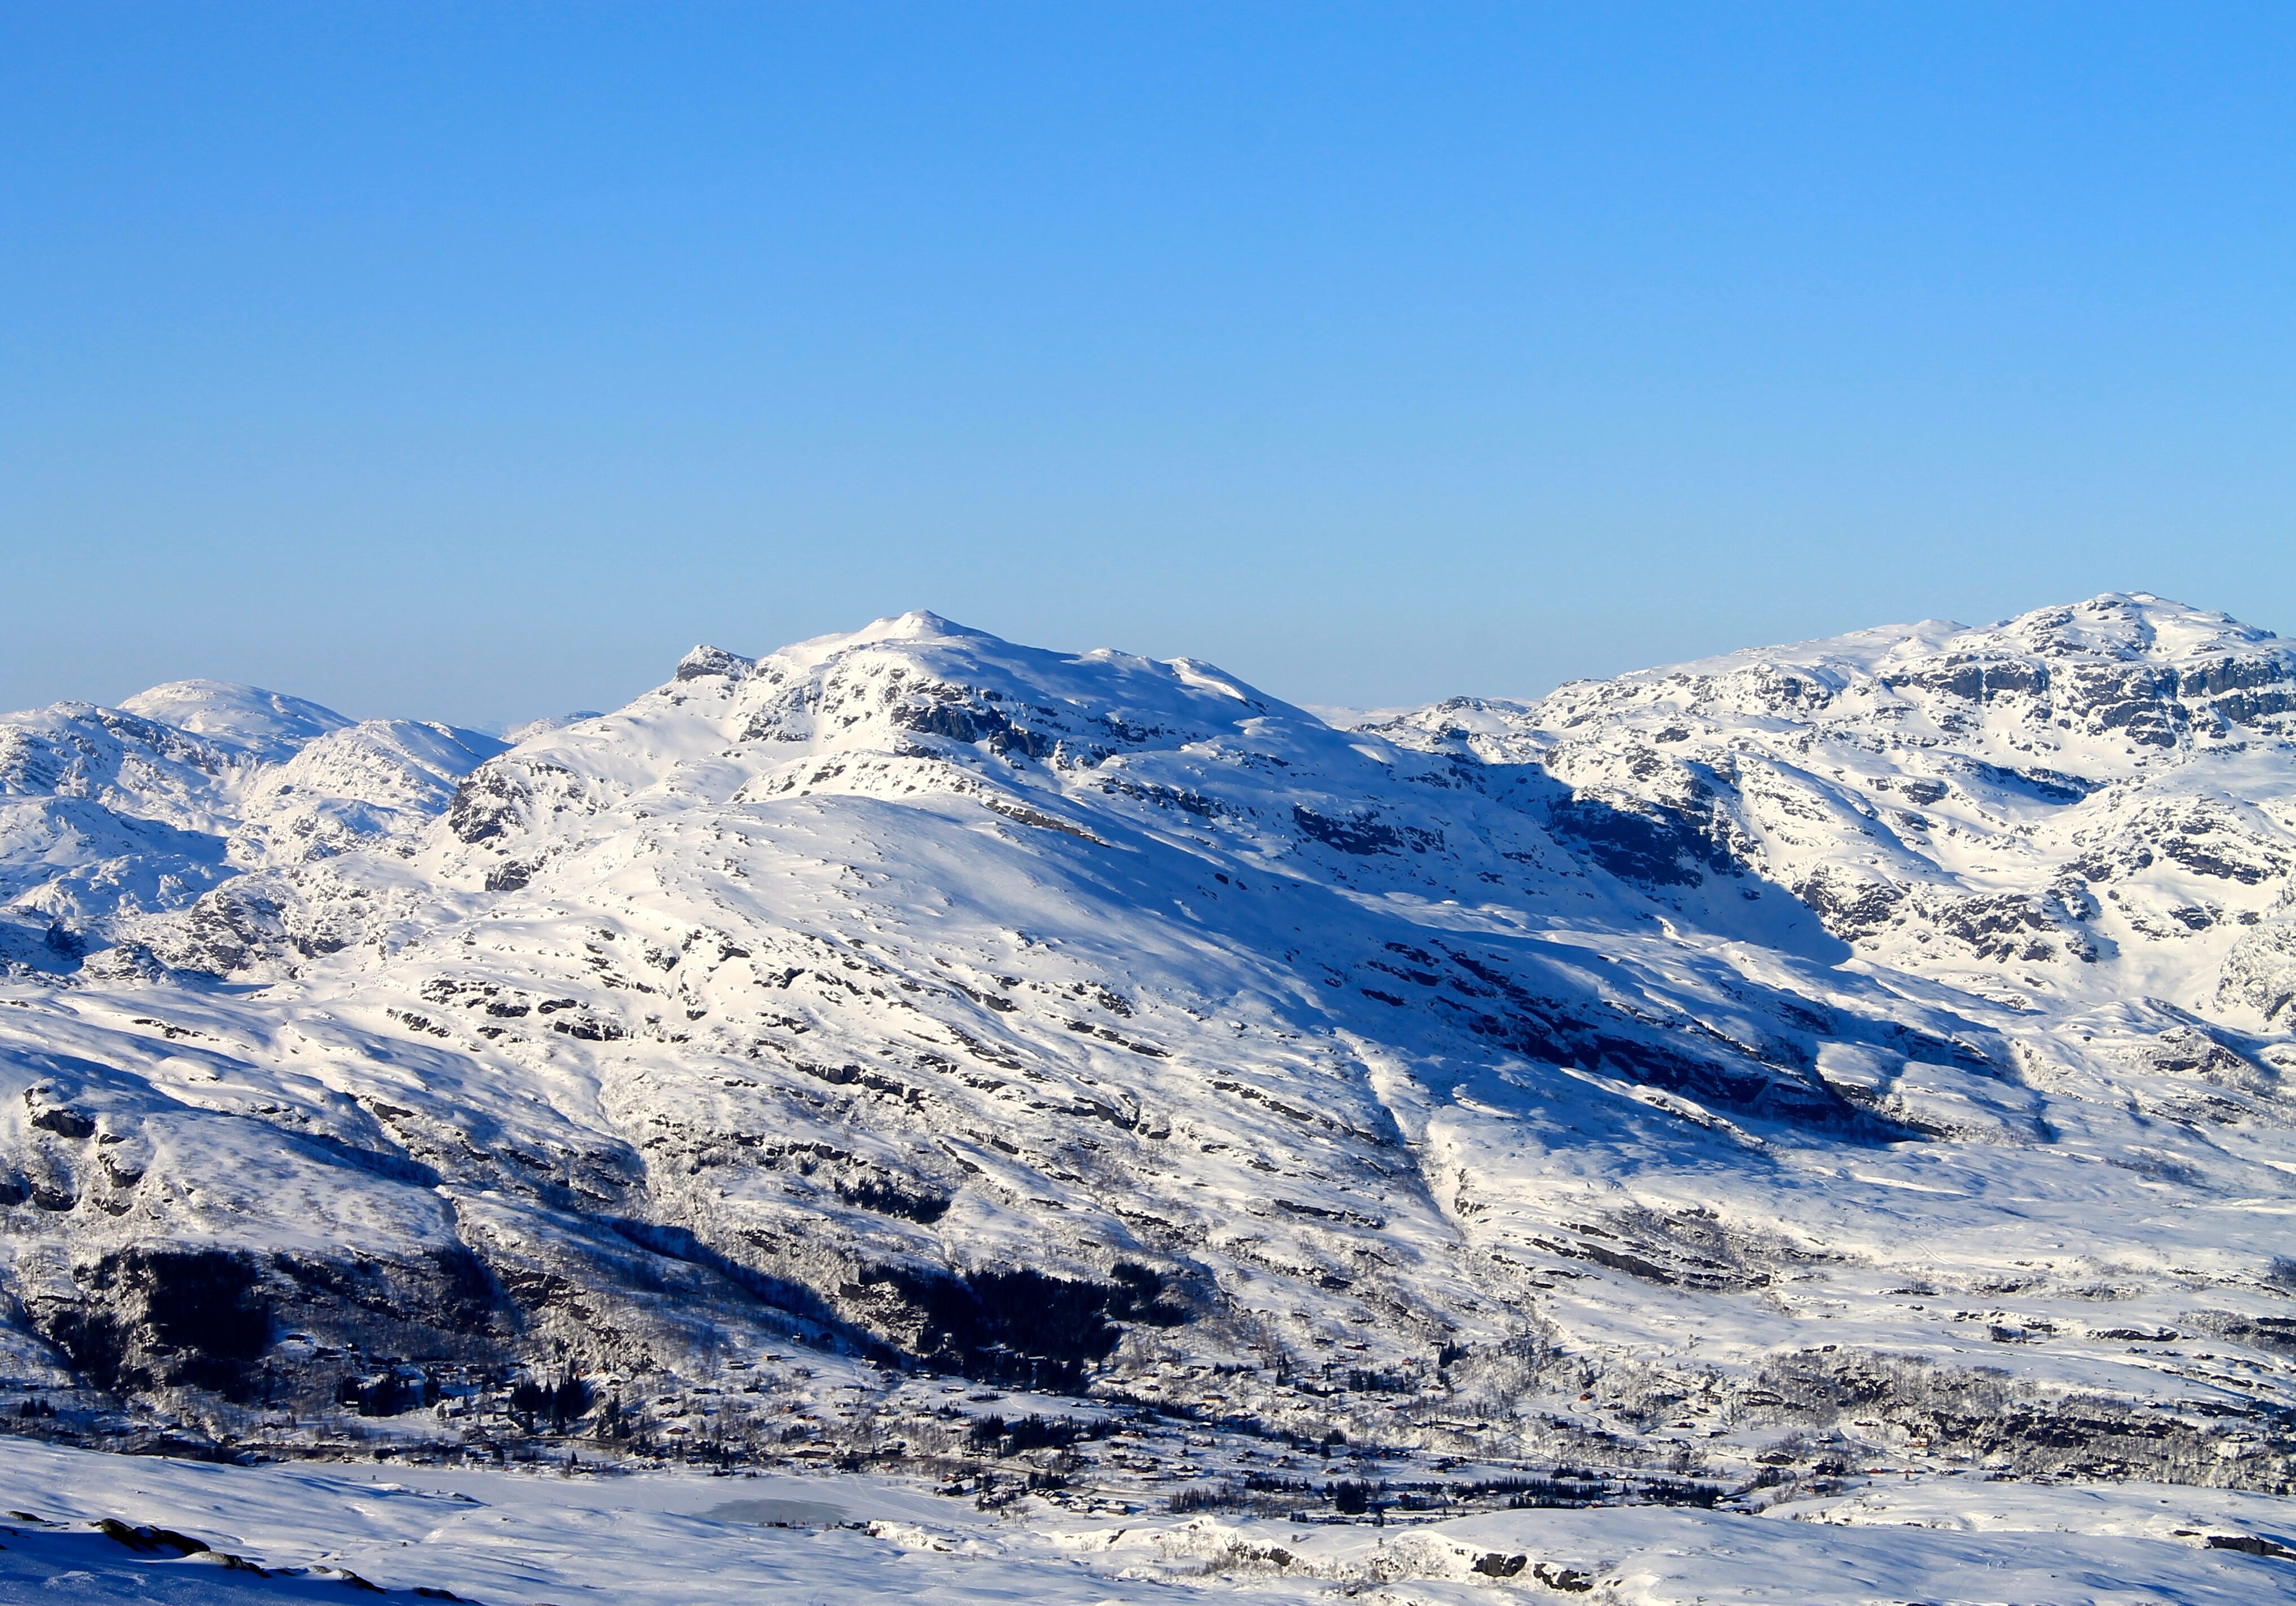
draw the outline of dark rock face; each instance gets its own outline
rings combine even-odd
[[[54,1133],[68,1138],[79,1139],[93,1135],[96,1129],[94,1121],[91,1118],[62,1106],[53,1105],[36,1109],[31,1124],[38,1129]]]
[[[35,1312],[44,1334],[98,1388],[130,1391],[162,1385],[195,1385],[239,1401],[248,1397],[249,1365],[265,1350],[272,1332],[272,1308],[255,1267],[245,1259],[223,1251],[132,1250],[106,1256],[86,1274],[81,1302],[52,1304]]]
[[[280,1304],[305,1326],[350,1331],[375,1323],[397,1336],[393,1346],[421,1356],[468,1352],[468,1347],[449,1340],[485,1340],[502,1335],[516,1321],[501,1282],[485,1264],[467,1248],[458,1244],[440,1248],[424,1261],[411,1263],[331,1259],[305,1255],[276,1256],[273,1267],[291,1287],[279,1296]]]
[[[511,766],[494,761],[480,766],[461,783],[452,799],[447,815],[449,829],[463,841],[476,844],[501,837],[521,819],[530,794]]]
[[[1350,818],[1332,818],[1295,804],[1292,810],[1292,822],[1306,837],[1344,853],[1361,856],[1439,851],[1444,845],[1441,832],[1407,825],[1398,826],[1382,823],[1376,810],[1370,810]]]
[[[871,1176],[851,1184],[841,1184],[836,1188],[840,1197],[864,1209],[929,1225],[940,1219],[947,1212],[953,1200],[945,1192],[906,1187],[893,1179]]]
[[[283,920],[283,905],[258,887],[242,881],[207,895],[193,907],[181,928],[182,937],[167,955],[175,969],[219,977],[247,970],[260,959],[282,955],[296,946]]]
[[[1106,1357],[1120,1338],[1119,1321],[1172,1327],[1186,1320],[1186,1309],[1165,1298],[1165,1279],[1147,1267],[1119,1263],[1110,1283],[1061,1278],[1029,1268],[979,1271],[959,1277],[896,1267],[873,1268],[845,1292],[867,1315],[869,1326],[898,1339],[899,1346],[928,1364],[983,1380],[1076,1389],[1083,1384],[1086,1364]]]
[[[983,744],[996,756],[1009,759],[1048,760],[1063,753],[1064,741],[1054,729],[1040,728],[999,706],[1005,701],[1002,693],[990,689],[927,682],[906,685],[890,713],[892,723],[902,729],[967,745]],[[1053,709],[1021,708],[1016,712],[1048,725]]]
[[[1625,806],[1584,793],[1555,803],[1547,813],[1548,823],[1557,836],[1577,847],[1613,874],[1638,885],[1656,888],[1694,885],[1709,873],[1732,874],[1739,868],[1707,821],[1661,805],[1631,801]]]
[[[2042,937],[2054,931],[2054,924],[2035,901],[2022,895],[2007,894],[1956,898],[1938,916],[1939,928],[1964,943],[1980,956],[1997,961],[2016,957],[2032,962],[2053,958],[2055,951]]]
[[[478,1258],[458,1246],[412,1265],[283,1254],[266,1258],[220,1250],[130,1249],[109,1254],[78,1272],[76,1297],[35,1300],[29,1308],[36,1328],[92,1387],[126,1396],[161,1388],[193,1388],[244,1405],[266,1397],[322,1399],[333,1385],[331,1364],[283,1353],[276,1340],[289,1329],[316,1337],[332,1354],[341,1349],[461,1362],[498,1359],[500,1340],[515,1323],[502,1287]]]
[[[515,891],[529,885],[537,865],[510,861],[489,868],[484,881],[485,889],[490,892]]]
[[[1874,935],[1888,924],[1906,897],[1905,889],[1881,880],[1866,878],[1832,866],[1822,866],[1796,889],[1801,900],[1819,916],[1828,930],[1849,942]]]
[[[703,645],[696,647],[681,660],[673,678],[681,683],[716,677],[738,680],[755,668],[754,660],[715,647]]]
[[[1884,684],[1896,688],[1916,688],[1969,701],[1986,702],[1999,695],[2015,694],[2030,696],[2046,692],[2051,681],[2048,665],[2010,658],[1957,653],[1917,669],[1884,676]]]

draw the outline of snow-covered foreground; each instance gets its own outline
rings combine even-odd
[[[2255,1602],[2296,1599],[2296,1561],[2268,1553],[2296,1535],[2296,1505],[2267,1497],[2143,1484],[2014,1486],[1952,1476],[1897,1481],[1753,1514],[1647,1506],[1510,1512],[1409,1527],[1157,1516],[1081,1521],[1062,1513],[990,1517],[912,1482],[865,1477],[609,1476],[301,1464],[250,1468],[120,1456],[17,1442],[0,1459],[0,1502],[16,1513],[0,1538],[0,1599],[257,1602],[356,1599],[351,1576],[388,1591],[494,1602],[846,1602],[873,1601],[1178,1602],[1198,1594],[1248,1601],[1490,1602],[1515,1598],[1611,1602]],[[176,1533],[212,1547],[185,1556],[162,1539],[143,1552],[95,1526],[106,1520]]]

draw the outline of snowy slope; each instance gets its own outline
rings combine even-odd
[[[853,1442],[823,1390],[872,1375],[866,1357],[1421,1452],[1753,1474],[1872,1457],[2285,1488],[2296,1318],[2285,967],[2296,655],[2264,634],[2152,599],[2110,597],[1979,631],[1928,624],[1567,688],[1537,706],[1464,701],[1342,730],[1198,662],[1035,651],[915,613],[754,660],[703,648],[626,709],[536,731],[505,751],[440,726],[262,727],[235,696],[205,729],[69,705],[11,725],[10,807],[93,809],[86,849],[23,848],[16,905],[84,922],[91,956],[20,971],[0,1004],[0,1183],[15,1386],[115,1430],[307,1440],[348,1386],[466,1400],[455,1433],[488,1442],[541,1430],[504,1413],[512,1369],[577,1368],[600,1398],[720,1386],[804,1345],[812,1381],[785,1368],[711,1418],[717,1443]],[[160,826],[217,846],[209,857],[135,843]]]
[[[421,1589],[488,1604],[600,1597],[634,1603],[791,1601],[1108,1602],[1367,1601],[1416,1604],[1570,1599],[1644,1606],[1695,1602],[2048,1602],[2054,1606],[2230,1606],[2296,1599],[2296,1566],[2262,1553],[2289,1535],[2284,1502],[2136,1483],[2107,1489],[2007,1487],[1960,1477],[1887,1483],[1759,1514],[1647,1507],[1506,1512],[1388,1528],[1138,1512],[1082,1521],[1044,1512],[998,1523],[914,1483],[882,1478],[574,1477],[417,1468],[237,1468],[25,1446],[0,1467],[0,1503],[23,1514],[0,1527],[0,1592],[45,1602],[147,1600],[212,1606],[351,1599],[345,1575],[396,1594]]]

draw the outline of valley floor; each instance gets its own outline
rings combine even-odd
[[[1028,1602],[1038,1606],[1156,1601],[1462,1602],[1570,1599],[1598,1602],[2259,1602],[2296,1599],[2296,1503],[2254,1495],[2142,1484],[2005,1483],[1967,1474],[1851,1479],[1837,1494],[1752,1512],[1640,1505],[1509,1511],[1432,1521],[1341,1522],[1166,1512],[1083,1516],[1031,1501],[993,1513],[918,1481],[879,1477],[451,1469],[309,1463],[242,1467],[105,1454],[9,1439],[0,1461],[0,1601],[137,1601],[226,1606],[359,1599],[371,1586],[395,1596],[487,1602]]]

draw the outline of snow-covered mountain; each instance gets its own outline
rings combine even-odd
[[[415,828],[440,814],[461,777],[506,744],[480,733],[408,721],[353,722],[315,703],[228,683],[194,679],[152,688],[114,709],[75,702],[0,717],[0,962],[49,971],[75,969],[84,953],[108,946],[122,918],[181,906],[248,868],[324,856]]]
[[[1381,725],[1382,733],[1431,751],[1460,750],[1493,762],[1538,762],[1579,795],[1637,817],[1626,830],[1578,833],[1597,858],[1623,875],[1727,925],[1701,889],[1752,875],[1787,888],[1863,956],[2029,1010],[2036,998],[2090,1004],[2151,996],[2254,1031],[2285,1026],[2296,983],[2284,887],[2296,859],[2296,806],[2283,737],[2296,726],[2296,647],[2231,620],[2138,595],[2043,610],[1985,630],[1933,622],[1567,686],[1535,708],[1456,701]]]
[[[2296,648],[2226,619],[2144,596],[2107,596],[1980,629],[1927,623],[1568,686],[1536,705],[1468,700],[1341,729],[1199,662],[1035,651],[917,612],[753,660],[703,647],[626,709],[532,730],[512,748],[445,726],[345,722],[308,703],[203,682],[158,689],[121,711],[65,704],[0,724],[0,856],[12,978],[0,993],[0,1184],[9,1386],[256,1439],[274,1415],[373,1391],[569,1367],[614,1392],[755,1380],[709,1415],[711,1432],[759,1444],[860,1358],[1453,1454],[1753,1470],[1884,1453],[2285,1489],[2292,1477],[2296,1070]]]

